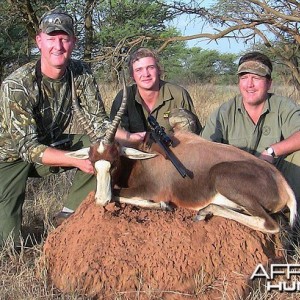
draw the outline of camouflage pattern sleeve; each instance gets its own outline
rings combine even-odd
[[[35,63],[30,63],[17,70],[4,80],[0,89],[0,95],[2,102],[0,108],[0,160],[5,161],[13,161],[20,158],[25,161],[32,163],[40,163],[44,152],[50,143],[57,141],[65,131],[70,123],[71,117],[72,103],[71,96],[70,75],[68,71],[60,80],[52,80],[44,76],[41,82],[41,92],[38,87],[36,77]],[[74,74],[77,96],[83,111],[98,136],[103,135],[109,123],[96,81],[90,69],[86,63],[76,60],[70,60],[69,67]]]
[[[28,83],[32,77],[30,65],[26,65],[13,73],[13,74],[3,81],[0,91],[1,104],[0,109],[0,161],[13,161],[20,158],[25,161],[30,162],[41,162],[42,154],[46,147],[45,145],[41,145],[38,141],[37,126],[33,117],[32,106],[33,101],[31,88],[33,84],[31,82],[28,86]]]

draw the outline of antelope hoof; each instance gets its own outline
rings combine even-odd
[[[199,210],[195,217],[193,219],[194,222],[197,222],[205,220],[208,215],[210,215],[212,214],[205,211]]]
[[[207,216],[203,215],[196,214],[196,215],[193,219],[194,222],[198,222],[206,219],[204,218]]]
[[[171,207],[167,202],[160,201],[162,202],[158,202],[160,203],[160,206],[161,210],[166,211],[173,211],[172,205]]]

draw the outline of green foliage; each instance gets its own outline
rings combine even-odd
[[[35,58],[38,53],[32,34],[29,29],[37,28],[38,24],[32,24],[32,17],[35,17],[36,22],[45,11],[55,7],[59,3],[74,16],[76,32],[78,39],[78,45],[73,56],[80,59],[89,45],[92,52],[90,57],[92,66],[99,79],[107,81],[116,81],[115,76],[120,67],[120,61],[125,62],[128,53],[141,46],[149,47],[153,49],[159,49],[162,42],[159,38],[177,37],[181,35],[176,28],[168,26],[168,22],[174,18],[169,9],[158,2],[147,0],[130,0],[94,1],[79,0],[61,1],[37,0],[33,2],[13,2],[6,0],[0,2],[0,23],[3,29],[0,33],[0,79],[24,63]],[[178,41],[170,43],[159,55],[164,72],[165,79],[182,84],[193,82],[226,84],[234,82],[236,67],[234,61],[236,57],[230,54],[221,54],[217,51],[206,50],[199,48],[188,48],[185,42]],[[85,19],[87,15],[91,15],[92,25],[91,41],[87,41],[87,29],[85,25]],[[27,15],[31,9],[33,15]]]
[[[1,78],[8,73],[12,67],[20,61],[22,62],[26,60],[27,53],[26,52],[27,47],[26,43],[27,39],[27,34],[24,26],[15,15],[10,15],[10,6],[5,2],[0,2],[0,21],[2,30],[0,32],[0,50]]]
[[[116,74],[126,59],[128,53],[139,47],[143,46],[157,49],[161,43],[156,40],[156,38],[169,36],[179,35],[179,32],[167,26],[167,22],[173,18],[169,13],[168,9],[153,1],[149,0],[115,0],[113,1],[105,1],[97,2],[91,14],[93,25],[93,35],[91,59],[98,62],[93,64],[94,70],[99,77],[108,81],[112,81],[116,80]],[[85,46],[84,34],[80,34],[79,39],[80,48],[83,50]],[[80,14],[83,15],[83,7]],[[173,45],[169,48],[173,49]]]
[[[109,1],[99,2],[94,11],[94,17],[95,43],[99,47],[113,47],[117,46],[119,42],[125,38],[133,38],[139,36],[158,36],[166,30],[166,21],[172,18],[168,13],[167,9],[150,0],[136,0],[132,1],[126,0],[115,0],[113,1]]]
[[[167,68],[168,79],[179,83],[181,82],[185,83],[194,82],[208,83],[223,84],[232,84],[236,82],[236,72],[237,66],[235,62],[238,56],[234,54],[222,54],[215,50],[206,50],[198,47],[188,48],[182,48],[177,50],[176,52],[169,56],[170,57],[167,61],[166,70]]]

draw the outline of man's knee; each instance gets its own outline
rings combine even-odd
[[[170,112],[169,119],[169,123],[171,127],[172,127],[174,131],[177,130],[193,132],[194,133],[199,134],[202,128],[197,116],[190,111],[186,109],[182,108],[175,108]]]
[[[277,165],[276,166],[283,175],[293,190],[297,199],[300,199],[300,187],[299,183],[300,177],[300,151],[297,151],[287,156],[283,159],[279,160]]]

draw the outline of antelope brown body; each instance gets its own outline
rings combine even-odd
[[[279,226],[268,214],[278,212],[288,206],[290,210],[291,222],[292,226],[296,213],[296,201],[291,189],[279,171],[272,165],[232,146],[210,142],[192,133],[176,132],[173,137],[174,145],[171,149],[187,170],[188,176],[183,178],[169,160],[159,153],[155,157],[142,160],[134,160],[121,156],[121,148],[116,144],[108,147],[101,155],[95,146],[91,146],[90,157],[91,161],[107,160],[110,162],[111,184],[119,187],[113,191],[117,197],[132,199],[144,199],[156,202],[167,202],[176,207],[182,207],[199,211],[200,216],[204,217],[208,214],[215,214],[234,219],[254,229],[266,232],[278,232]]]

